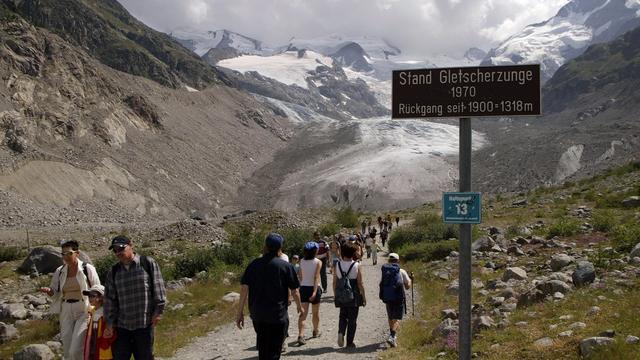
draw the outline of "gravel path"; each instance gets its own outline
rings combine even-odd
[[[322,335],[318,338],[311,338],[311,313],[306,319],[307,344],[301,347],[293,346],[297,338],[297,317],[295,305],[289,307],[290,326],[289,330],[290,336],[287,340],[289,347],[282,359],[291,359],[330,358],[334,360],[341,359],[354,359],[354,353],[360,359],[376,359],[379,352],[386,348],[385,340],[388,335],[388,327],[385,306],[378,298],[378,285],[380,278],[380,267],[386,260],[385,253],[379,252],[378,264],[373,267],[371,259],[363,259],[364,284],[368,302],[366,307],[360,309],[355,342],[358,348],[350,350],[342,349],[337,346],[337,334],[339,310],[333,306],[332,290],[323,296],[320,307],[320,328]],[[234,324],[228,324],[210,333],[206,336],[197,339],[191,344],[177,351],[173,359],[185,360],[252,359],[257,358],[257,351],[255,346],[256,336],[249,316],[245,316],[245,329],[239,331]],[[331,275],[328,274],[329,289],[331,289]]]

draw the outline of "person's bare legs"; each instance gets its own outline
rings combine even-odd
[[[320,320],[319,315],[319,311],[320,303],[316,304],[313,304],[312,307],[313,314],[312,316],[313,332],[314,336],[318,334],[319,334],[319,324]]]
[[[299,316],[298,323],[298,329],[299,331],[298,340],[302,339],[304,342],[304,333],[305,323],[309,308],[309,304],[308,302],[304,302],[303,304],[302,302],[303,313]],[[315,318],[315,314],[314,312],[314,316]]]

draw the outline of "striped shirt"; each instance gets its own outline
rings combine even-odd
[[[148,257],[151,273],[147,274],[140,261],[140,257],[137,253],[128,269],[119,261],[108,273],[106,278],[104,312],[107,324],[113,326],[131,330],[146,328],[151,324],[151,320],[154,315],[163,313],[166,301],[166,292],[161,272],[158,265],[152,258]],[[113,274],[115,269],[115,285]]]

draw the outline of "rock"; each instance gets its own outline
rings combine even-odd
[[[558,292],[565,294],[571,291],[571,287],[566,283],[562,281],[558,280],[549,280],[544,282],[537,285],[536,288],[542,291],[546,295],[544,296],[552,295]]]
[[[18,337],[19,333],[15,326],[10,324],[7,324],[0,322],[0,343],[3,343],[12,339]]]
[[[494,240],[490,237],[488,236],[484,236],[477,239],[477,240],[472,243],[472,251],[490,251],[491,249],[495,244]]]
[[[527,274],[525,270],[521,268],[517,267],[508,267],[505,271],[504,275],[503,273],[502,281],[508,281],[511,279],[519,280],[523,280],[527,278]]]
[[[589,316],[591,316],[599,314],[601,310],[601,308],[597,306],[592,306],[589,310],[587,314]]]
[[[586,328],[586,324],[582,322],[575,322],[569,325],[570,330],[571,329],[582,329]]]
[[[559,317],[559,320],[565,321],[573,319],[573,315],[563,315]]]
[[[555,272],[551,274],[548,279],[551,280],[558,280],[562,281],[566,283],[572,283],[572,279],[571,276],[566,274],[562,272]]]
[[[484,284],[480,279],[476,278],[475,278],[473,279],[472,280],[471,285],[473,289],[479,289],[484,288]]]
[[[580,341],[580,354],[585,358],[590,357],[594,349],[598,347],[608,346],[616,342],[614,339],[606,337],[589,337],[591,338],[586,338]]]
[[[608,330],[603,331],[597,335],[600,337],[605,337],[614,338],[616,334],[615,330],[611,329],[606,329]]]
[[[506,313],[514,312],[517,308],[517,304],[515,303],[505,303],[500,306],[500,310],[503,312],[508,312]]]
[[[443,319],[449,319],[456,320],[458,317],[457,311],[453,309],[444,309],[446,310],[442,310],[441,313]]]
[[[520,236],[516,238],[516,243],[520,245],[528,245],[530,244],[530,240],[527,239],[521,236]]]
[[[493,319],[491,317],[487,316],[482,316],[475,318],[473,321],[473,327],[474,331],[478,331],[495,327],[495,323]]]
[[[432,332],[432,336],[437,337],[443,338],[448,336],[450,334],[455,332],[456,334],[458,331],[458,326],[457,322],[451,319],[444,319]]]
[[[46,342],[46,344],[53,352],[60,352],[63,350],[62,343],[58,341],[50,341]]]
[[[560,292],[557,292],[553,294],[553,298],[557,300],[561,300],[564,299],[565,295],[564,294]]]
[[[222,300],[229,303],[233,303],[238,302],[240,298],[240,294],[236,292],[231,292],[222,297]]]
[[[515,245],[514,246],[510,246],[507,250],[507,253],[510,254],[518,256],[524,256],[525,254],[519,246]]]
[[[623,200],[622,203],[623,207],[640,207],[640,196],[632,196]]]
[[[448,285],[446,289],[446,294],[449,295],[457,296],[459,291],[459,286],[458,281],[454,281]]]
[[[640,343],[640,338],[632,335],[628,335],[625,341],[626,343],[632,345]]]
[[[489,261],[485,263],[484,267],[487,268],[491,269],[495,269],[496,267],[495,263],[491,261]]]
[[[557,254],[552,257],[551,262],[551,267],[554,272],[556,272],[562,269],[567,266],[572,262],[573,262],[573,258],[570,256],[566,254]]]
[[[60,248],[58,248],[51,246],[45,246],[33,248],[29,254],[16,270],[24,274],[30,274],[34,273],[45,274],[53,273],[57,268],[63,264],[61,252]],[[80,250],[79,258],[84,262],[91,263],[91,260],[87,254]]]
[[[41,344],[33,344],[27,346],[18,352],[13,355],[13,360],[52,360],[55,358],[55,354],[52,351],[47,345]]]
[[[512,201],[512,206],[526,206],[528,203],[527,199],[520,199],[513,202]]]
[[[450,274],[449,272],[445,270],[437,271],[435,275],[439,278],[443,280],[449,280],[450,278]]]
[[[183,280],[171,280],[166,283],[166,289],[171,290],[184,290],[185,286],[185,284]]]
[[[186,306],[184,304],[180,303],[175,305],[174,305],[170,308],[174,311],[177,311],[182,309]]]
[[[550,347],[554,345],[554,343],[552,339],[548,337],[547,337],[536,340],[534,343],[534,347],[539,348],[546,348]]]
[[[41,296],[36,296],[28,294],[29,295],[25,295],[24,299],[30,304],[37,307],[38,306],[47,304],[47,300],[45,297]]]
[[[635,245],[635,246],[632,250],[630,254],[630,258],[640,257],[640,243],[639,243]]]
[[[500,292],[500,296],[505,298],[506,299],[512,298],[516,298],[518,294],[517,294],[513,288],[509,287],[507,287]]]
[[[521,321],[514,324],[519,327],[524,327],[528,326],[528,322],[526,321]]]
[[[26,309],[22,303],[9,303],[0,305],[0,318],[7,318],[18,319],[22,320],[26,319],[28,314]]]
[[[595,271],[595,267],[590,262],[584,261],[578,262],[577,268],[572,275],[572,279],[575,286],[578,287],[586,285],[593,282],[595,279],[596,275]]]
[[[558,334],[559,337],[571,337],[573,335],[573,331],[569,330],[567,331],[565,331]]]
[[[517,306],[522,307],[528,306],[544,301],[545,297],[546,297],[545,293],[538,289],[535,288],[522,294],[518,299]]]
[[[450,257],[455,258],[459,257],[459,252],[455,251],[451,251],[449,255]]]

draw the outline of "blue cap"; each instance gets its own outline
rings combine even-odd
[[[350,241],[356,241],[357,239],[357,237],[355,235],[351,235],[349,238]]]
[[[319,245],[314,241],[308,241],[304,246],[304,250],[308,251],[315,250],[319,249]]]
[[[280,234],[275,233],[271,233],[265,238],[265,243],[269,249],[273,250],[277,250],[281,248],[283,244],[284,239],[283,238]]]

